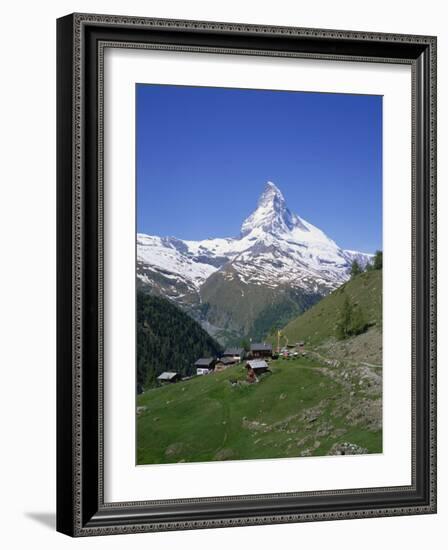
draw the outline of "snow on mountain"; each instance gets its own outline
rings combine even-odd
[[[239,238],[221,238],[193,241],[137,234],[137,275],[144,284],[153,284],[151,273],[173,282],[177,281],[193,292],[198,292],[200,288],[211,275],[219,271],[228,277],[238,277],[242,283],[262,285],[274,288],[281,285],[302,289],[307,292],[325,294],[338,287],[349,278],[349,269],[354,258],[364,267],[371,259],[373,255],[342,249],[321,230],[290,211],[280,190],[274,183],[268,182],[258,201],[256,210],[244,221]]]
[[[216,271],[217,267],[199,259],[198,256],[190,252],[188,246],[182,241],[175,239],[137,234],[137,260],[143,264],[147,269],[152,270],[161,274],[166,277],[190,282],[195,288],[199,288],[204,281],[213,273]]]
[[[361,268],[365,269],[366,266],[373,261],[374,255],[372,254],[361,253],[361,252],[350,250],[344,250],[345,255],[351,264],[355,259],[358,262]]]
[[[241,235],[245,236],[257,230],[261,233],[267,233],[279,235],[284,234],[296,228],[299,228],[304,231],[308,231],[300,219],[287,208],[283,195],[277,186],[272,182],[268,181],[263,193],[259,198],[256,210],[243,222],[241,229]]]

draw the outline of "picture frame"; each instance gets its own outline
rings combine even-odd
[[[253,525],[436,513],[436,42],[436,37],[409,35],[284,27],[87,14],[72,14],[57,20],[57,319],[57,530],[71,536],[85,536]],[[412,372],[412,481],[410,485],[310,491],[228,495],[157,500],[149,492],[145,500],[106,502],[104,495],[104,234],[104,51],[108,46],[132,50],[150,47],[160,50],[324,60],[331,61],[409,65],[412,73],[412,110],[409,114],[412,127],[412,205],[412,353],[409,359]]]

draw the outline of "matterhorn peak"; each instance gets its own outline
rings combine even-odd
[[[284,201],[284,197],[282,193],[275,183],[270,181],[267,181],[263,192],[259,199],[259,203],[263,201],[270,200],[275,200]]]
[[[262,232],[274,234],[282,234],[298,226],[303,230],[308,231],[297,216],[291,213],[287,206],[283,195],[280,189],[271,181],[267,181],[264,189],[258,200],[256,209],[243,223],[241,229],[241,235],[244,236],[257,229],[261,230]]]
[[[258,200],[257,207],[269,207],[277,211],[286,208],[286,203],[283,195],[279,188],[272,181],[267,181],[264,189]]]
[[[299,289],[311,294],[324,294],[336,288],[349,278],[349,268],[355,258],[362,266],[372,261],[371,255],[343,250],[320,229],[289,210],[282,192],[271,180],[261,186],[255,209],[242,225],[240,236],[235,238],[216,238],[197,241],[137,234],[137,264],[138,276],[142,284],[151,286],[156,294],[162,293],[190,312],[196,303],[200,306],[203,298],[221,294],[221,289],[228,289],[229,295],[239,287],[243,298],[246,284],[269,288],[269,293],[276,287]],[[205,327],[220,328],[210,324],[208,317]],[[255,296],[251,291],[246,296]],[[251,304],[247,310],[253,309]],[[262,295],[257,291],[256,296]]]

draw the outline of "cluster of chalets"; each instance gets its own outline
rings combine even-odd
[[[221,372],[230,367],[245,362],[245,367],[247,371],[247,382],[252,383],[257,381],[259,376],[264,373],[269,371],[269,361],[278,357],[278,353],[273,353],[272,344],[263,342],[265,343],[252,343],[248,352],[244,349],[239,347],[231,347],[224,350],[223,354],[219,357],[204,357],[198,358],[194,364],[195,372],[195,376],[203,376]],[[162,384],[173,383],[192,378],[191,376],[182,378],[178,372],[169,371],[161,373],[157,378],[158,382]]]

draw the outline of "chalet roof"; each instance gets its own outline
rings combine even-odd
[[[252,343],[250,347],[251,351],[272,351],[272,344],[268,343]]]
[[[159,380],[171,380],[179,375],[178,374],[177,372],[163,372],[156,378]]]
[[[235,363],[235,360],[231,357],[222,357],[219,361],[220,363],[225,364],[231,364]]]
[[[229,347],[224,350],[223,356],[240,356],[244,354],[244,349],[240,347]]]
[[[194,365],[197,367],[204,367],[208,368],[209,367],[213,364],[214,360],[213,356],[208,358],[201,358],[196,361]]]
[[[263,360],[251,360],[246,362],[246,367],[249,366],[255,371],[259,369],[266,369],[268,368],[268,364]]]

